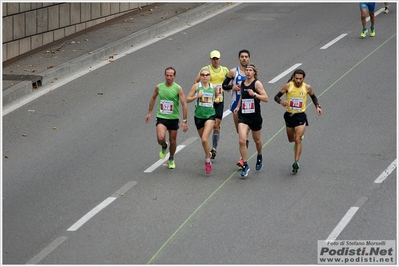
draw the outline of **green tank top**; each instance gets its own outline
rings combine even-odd
[[[170,87],[166,86],[165,82],[158,84],[158,96],[159,94],[158,107],[157,116],[158,118],[169,119],[179,119],[179,100],[180,102],[178,91],[180,87],[177,83],[173,83]]]
[[[202,97],[197,99],[195,110],[195,116],[198,118],[203,119],[207,119],[212,116],[216,114],[214,107],[214,102],[215,92],[212,84],[209,84],[209,89],[205,89],[202,85],[200,81],[198,84],[198,92],[202,91],[203,92]]]

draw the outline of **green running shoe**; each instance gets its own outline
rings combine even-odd
[[[174,169],[176,167],[175,164],[174,160],[173,159],[169,159],[168,164],[168,168],[170,169]]]
[[[166,145],[165,149],[164,147],[161,147],[161,152],[160,150],[159,155],[160,159],[164,159],[166,155],[166,151],[168,146],[168,144],[166,141]]]
[[[293,170],[292,171],[295,175],[298,171],[299,167],[299,162],[297,161],[295,161],[292,166]]]
[[[371,28],[370,31],[370,36],[373,37],[375,36],[375,28]]]
[[[367,34],[368,30],[367,29],[363,29],[361,35],[359,35],[363,38],[365,38]]]

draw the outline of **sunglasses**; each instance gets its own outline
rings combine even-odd
[[[202,72],[201,76],[210,76],[210,73],[203,74]]]

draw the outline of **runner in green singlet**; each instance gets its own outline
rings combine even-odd
[[[172,67],[165,68],[165,82],[160,83],[156,86],[153,94],[150,100],[148,112],[145,119],[147,124],[150,120],[152,111],[158,95],[159,96],[158,103],[156,127],[157,139],[159,145],[161,145],[161,150],[159,153],[159,157],[164,160],[168,144],[166,141],[166,132],[169,131],[169,151],[170,153],[168,163],[169,169],[175,169],[174,155],[176,151],[177,144],[176,140],[179,127],[179,118],[180,114],[179,105],[179,100],[183,109],[183,120],[181,124],[184,133],[188,130],[187,121],[187,116],[188,112],[186,99],[182,87],[174,82],[176,75],[176,70]]]

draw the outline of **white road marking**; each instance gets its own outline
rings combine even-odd
[[[170,153],[168,152],[165,157],[164,159],[160,159],[144,171],[144,173],[150,173],[167,161],[169,157]],[[183,145],[179,145],[177,146],[175,154],[176,154],[186,146],[193,142],[193,141],[198,138],[190,138],[184,142]],[[227,116],[232,113],[229,109],[228,109],[224,111],[223,115],[223,119]]]
[[[117,197],[108,197],[108,198],[94,208],[80,219],[67,230],[68,231],[75,231],[78,229],[95,215],[100,211],[106,207],[113,202],[116,198]]]
[[[144,171],[144,173],[150,173],[163,164],[168,160],[170,153],[168,152],[165,157],[164,159],[160,159]],[[179,145],[177,146],[175,154],[176,154],[186,146],[191,143],[197,138],[190,138],[184,142],[183,145]],[[232,113],[228,108],[223,114],[223,119],[227,116]]]
[[[376,16],[385,10],[385,8],[382,8],[377,11],[375,11],[374,15]],[[366,21],[369,21],[370,19],[370,17],[368,17],[367,16]]]
[[[301,65],[302,65],[302,63],[298,63],[296,64],[279,75],[267,83],[274,83],[276,82],[285,76],[289,73],[294,70]]]
[[[168,160],[170,153],[168,152],[165,157],[164,159],[160,159],[144,171],[144,173],[149,173],[151,172],[160,166],[165,162]],[[184,145],[178,145],[176,149],[175,155],[176,154],[182,149],[186,146]]]
[[[114,196],[109,197],[102,202],[85,215],[69,228],[67,231],[75,231],[77,230],[85,223],[95,215],[110,204],[120,196],[122,195],[133,187],[133,186],[138,183],[134,181],[131,181],[118,190],[112,195]]]
[[[373,182],[375,183],[381,183],[389,176],[392,171],[396,169],[397,165],[397,159],[395,159],[388,167],[387,169],[382,172],[378,178]]]
[[[228,108],[226,111],[224,111],[222,119],[223,119],[228,116],[228,115],[232,113]]]
[[[351,207],[332,232],[325,241],[334,241],[339,235],[353,217],[359,208],[366,202],[368,198],[362,197],[364,198],[360,198],[357,204],[359,206]],[[392,171],[396,169],[397,165],[397,159],[395,159],[388,167],[374,182],[375,183],[380,183],[384,181],[389,175]]]
[[[319,49],[326,49],[341,39],[347,35],[348,34],[342,34],[336,38],[328,43]]]
[[[165,157],[164,159],[160,159],[144,171],[144,173],[150,173],[154,170],[160,166],[165,162],[168,160],[170,153],[168,152]],[[190,137],[180,145],[177,146],[175,154],[176,154],[186,146],[190,144],[195,141],[198,137]]]
[[[349,222],[352,218],[359,208],[360,207],[351,207],[332,232],[326,240],[327,241],[332,241],[336,240],[336,239]]]
[[[50,244],[38,254],[26,263],[28,265],[33,265],[37,264],[48,255],[53,251],[67,239],[67,237],[65,236],[60,236]]]
[[[73,73],[71,73],[63,77],[58,78],[57,83],[50,83],[41,87],[33,92],[15,101],[10,104],[3,107],[2,116],[4,116],[11,112],[40,97],[41,96],[53,91],[66,84],[99,68],[111,63],[112,62],[108,61],[98,61],[94,62],[88,66],[85,66],[77,70]],[[133,47],[119,52],[119,57],[114,57],[113,62],[126,56],[133,52],[164,39],[171,35],[175,34],[189,28],[201,23],[212,17],[216,16],[222,13],[238,6],[243,3],[237,3],[230,6],[227,6],[217,10],[213,11],[201,18],[196,18],[195,20],[173,30],[167,31],[160,36],[156,38],[151,38],[147,41],[138,44]]]

